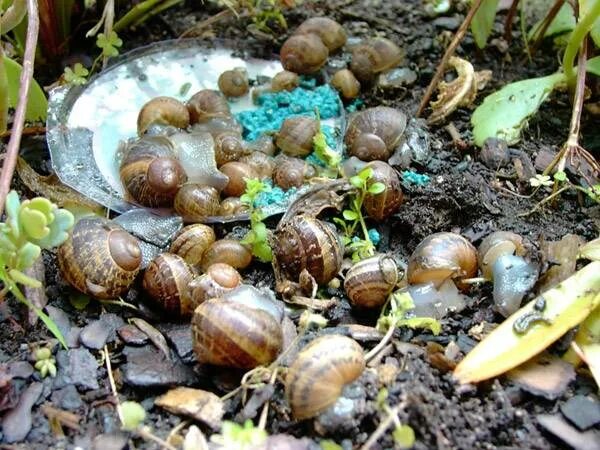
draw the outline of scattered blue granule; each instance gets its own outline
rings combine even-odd
[[[321,129],[325,137],[326,142],[329,148],[337,152],[338,151],[337,144],[337,136],[339,132],[338,129],[327,125],[321,124]],[[308,156],[305,159],[308,163],[319,166],[326,167],[327,166],[326,162],[322,160],[313,152]]]
[[[413,171],[406,170],[402,172],[402,178],[404,182],[417,185],[418,186],[424,186],[429,183],[430,179],[428,175],[423,174],[419,174]]]
[[[372,242],[375,246],[377,246],[381,240],[381,237],[379,232],[375,229],[369,229],[368,232],[369,237]]]
[[[301,76],[300,77],[300,82],[299,86],[303,88],[310,89],[316,88],[317,82],[316,78],[303,75]]]
[[[359,108],[364,105],[364,101],[358,98],[354,100],[347,106],[346,107],[346,111],[350,113],[354,112]]]
[[[252,141],[264,133],[278,131],[286,118],[301,115],[316,117],[314,109],[318,108],[320,118],[324,120],[341,115],[338,93],[328,85],[323,85],[313,89],[306,89],[299,87],[290,92],[286,91],[274,93],[266,93],[257,98],[258,108],[253,110],[239,112],[236,117],[243,127],[245,139]]]
[[[258,208],[265,207],[274,204],[278,205],[287,204],[290,197],[294,196],[297,190],[297,189],[293,187],[285,191],[278,186],[273,186],[271,179],[266,179],[262,181],[270,187],[266,190],[260,193],[255,201],[254,206]]]

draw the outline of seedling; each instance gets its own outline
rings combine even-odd
[[[267,192],[270,188],[267,184],[257,179],[246,179],[246,191],[240,198],[241,202],[248,206],[250,210],[250,221],[251,229],[241,242],[246,245],[250,245],[253,255],[257,257],[261,262],[270,262],[272,259],[272,251],[268,241],[268,233],[266,225],[263,222],[265,216],[261,209],[255,206],[258,196],[263,192]]]
[[[268,436],[265,430],[255,427],[251,420],[247,420],[243,425],[228,421],[224,421],[222,426],[221,433],[212,435],[210,440],[225,449],[232,450],[249,450],[262,443],[266,440]]]
[[[87,76],[89,75],[89,71],[80,63],[76,63],[73,68],[65,67],[63,75],[63,78],[66,83],[74,85],[84,85],[87,81]]]
[[[325,175],[330,178],[337,178],[340,172],[340,165],[342,158],[341,154],[340,154],[329,147],[326,140],[326,136],[322,128],[318,110],[316,110],[316,114],[319,125],[319,130],[313,138],[313,149],[316,157],[326,164],[326,171]]]
[[[143,407],[139,403],[132,401],[125,401],[119,405],[120,410],[120,414],[122,422],[122,428],[127,431],[132,431],[138,429],[145,419],[146,413]]]
[[[383,332],[387,331],[391,328],[403,326],[415,329],[420,328],[429,329],[435,335],[439,334],[441,330],[441,325],[437,320],[429,317],[410,317],[410,312],[415,306],[411,295],[407,292],[395,292],[390,297],[387,304],[383,309],[381,314],[377,322],[377,329]]]
[[[35,369],[39,371],[42,378],[44,378],[48,375],[55,377],[57,372],[56,363],[55,359],[52,356],[50,349],[46,347],[43,347],[36,350],[34,354],[34,357],[36,361],[35,365]]]
[[[392,435],[394,442],[399,449],[408,449],[413,447],[415,442],[415,434],[413,429],[408,425],[401,423],[398,414],[398,408],[392,408],[387,404],[388,392],[387,388],[382,388],[378,393],[376,405],[379,410],[391,419],[391,421],[394,425],[394,429]],[[381,424],[388,423],[384,419]]]

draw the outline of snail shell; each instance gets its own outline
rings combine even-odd
[[[190,117],[190,121],[192,124],[205,122],[211,118],[229,116],[230,114],[230,109],[226,99],[219,91],[206,89],[200,91],[195,94],[188,100],[187,105]]]
[[[190,316],[193,310],[193,306],[189,289],[189,285],[194,277],[194,273],[184,259],[179,256],[168,253],[163,253],[158,256],[149,264],[144,273],[143,280],[143,287],[155,304],[167,313],[170,317],[177,318],[185,318]]]
[[[327,17],[314,17],[306,20],[297,28],[294,34],[314,34],[319,37],[330,53],[334,52],[345,45],[347,38],[344,28],[336,21]]]
[[[205,186],[193,183],[187,183],[182,186],[177,193],[174,200],[174,210],[183,218],[185,222],[201,222],[205,221],[207,217],[217,215],[220,204],[220,199],[218,191],[214,188],[210,186]]]
[[[343,257],[343,245],[334,227],[316,218],[304,215],[299,215],[294,217],[280,229],[275,232],[274,249],[274,255],[281,270],[290,280],[297,280],[304,269],[315,279],[318,284],[326,284],[340,271]]]
[[[510,255],[515,254],[522,257],[526,253],[522,237],[512,232],[504,231],[498,231],[492,233],[483,239],[479,247],[479,263],[483,276],[487,279],[492,279],[492,269],[494,264],[499,257],[503,255]]]
[[[215,146],[215,157],[217,168],[229,162],[238,160],[244,155],[248,154],[249,152],[245,147],[242,139],[240,135],[234,131],[225,131],[214,136]]]
[[[299,116],[286,119],[283,123],[276,139],[276,146],[282,150],[287,156],[304,157],[311,153],[313,149],[313,138],[319,130],[319,125],[318,121],[309,117]]]
[[[297,73],[292,72],[285,70],[280,72],[279,72],[272,78],[271,82],[270,91],[274,92],[287,91],[291,91],[298,87],[300,83],[300,78]]]
[[[189,286],[194,307],[194,309],[199,305],[205,301],[212,298],[221,297],[227,292],[240,285],[242,280],[240,275],[235,268],[223,263],[216,263],[207,268],[206,273],[192,280]]]
[[[286,190],[292,187],[300,188],[305,182],[304,181],[317,175],[314,167],[303,160],[299,158],[289,157],[277,157],[277,164],[273,173],[273,180],[276,185]]]
[[[249,165],[242,162],[234,161],[227,163],[220,167],[220,171],[226,175],[230,180],[223,190],[223,193],[228,196],[233,196],[238,197],[244,194],[246,187],[246,179],[254,179],[258,178],[258,173]]]
[[[378,194],[367,193],[364,199],[363,206],[369,217],[379,222],[381,222],[399,210],[403,200],[403,193],[401,187],[401,182],[396,170],[386,163],[381,161],[373,161],[366,166],[373,168],[373,175],[368,181],[369,186],[377,182],[381,182],[385,186],[385,190]]]
[[[172,242],[169,252],[177,255],[183,258],[186,262],[192,266],[199,265],[205,252],[216,239],[215,232],[210,226],[201,224],[193,224],[182,228],[175,236]]]
[[[219,216],[232,216],[248,212],[248,207],[246,204],[242,203],[239,197],[227,197],[221,202],[218,213]]]
[[[394,261],[390,256],[382,255],[378,255],[358,262],[351,267],[346,274],[344,284],[344,288],[348,297],[353,305],[366,308],[375,308],[383,305],[398,282],[398,269]]]
[[[142,259],[141,250],[137,239],[119,226],[109,220],[97,217],[80,219],[74,226],[67,240],[58,248],[58,267],[63,278],[71,285],[81,292],[100,299],[111,299],[116,298],[126,293],[139,271]]]
[[[314,34],[308,34],[300,35],[296,34],[288,38],[284,43],[280,52],[280,57],[283,68],[288,71],[294,72],[298,74],[311,74],[316,72],[324,65],[327,60],[329,53],[328,49],[319,37]]]
[[[407,122],[406,115],[401,111],[394,108],[381,106],[364,110],[356,114],[350,119],[345,136],[345,141],[350,155],[355,156],[364,161],[383,160],[387,160],[400,141],[405,131]]]
[[[129,142],[124,151],[124,156],[120,168],[120,177],[127,192],[134,200],[142,205],[152,207],[168,207],[172,206],[175,196],[180,186],[186,181],[187,177],[184,169],[175,155],[169,138],[162,136],[146,136],[139,139]]]
[[[221,74],[218,79],[218,87],[223,94],[228,97],[239,97],[248,93],[249,89],[249,84],[248,75],[245,69],[241,68],[235,68],[237,69],[227,70]]]
[[[253,151],[253,152],[240,158],[238,162],[244,163],[251,167],[257,174],[259,178],[263,179],[272,177],[275,167],[275,163],[274,159],[266,154],[259,151]]]
[[[289,370],[285,380],[285,392],[295,418],[300,420],[316,416],[335,403],[339,397],[345,385],[357,379],[365,369],[365,361],[362,349],[359,344],[350,338],[339,335],[325,335],[316,339],[306,346],[299,354]]]
[[[252,262],[252,253],[247,247],[236,240],[230,239],[222,239],[214,242],[205,253],[202,262],[202,268],[206,269],[210,266],[216,263],[225,263],[237,269],[244,269]]]
[[[138,135],[143,135],[148,129],[152,125],[158,124],[163,125],[170,125],[179,128],[184,129],[188,127],[190,122],[190,116],[185,104],[174,98],[164,96],[160,96],[150,100],[143,106],[138,115],[137,124]]]
[[[214,298],[206,301],[199,305],[194,312],[192,320],[193,346],[198,362],[222,366],[249,369],[272,362],[280,352],[283,344],[283,336],[280,323],[271,315],[263,310],[220,298]]]
[[[359,82],[351,71],[347,69],[343,69],[336,72],[333,76],[331,80],[332,86],[340,92],[344,98],[348,100],[356,98],[359,95],[361,86]]]
[[[357,46],[353,51],[350,69],[359,81],[364,82],[369,82],[373,80],[375,74],[394,67],[400,64],[404,58],[404,53],[401,48],[391,41],[384,38],[376,38],[363,45]]]
[[[460,235],[448,232],[439,232],[426,237],[417,247],[409,258],[407,272],[409,284],[434,283],[437,288],[449,278],[454,278],[460,284],[460,278],[471,278],[477,274],[477,254],[475,248],[467,239]]]
[[[276,148],[273,140],[272,136],[263,134],[259,138],[254,141],[247,144],[247,149],[255,153],[261,152],[268,156],[274,156]]]

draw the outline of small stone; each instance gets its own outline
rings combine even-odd
[[[433,21],[433,25],[438,28],[445,29],[451,31],[457,30],[461,22],[458,18],[454,17],[438,17]]]
[[[314,448],[311,440],[307,438],[301,438],[299,439],[289,435],[283,434],[278,434],[276,435],[269,436],[265,442],[254,447],[255,450],[309,450]]]
[[[561,405],[560,409],[563,415],[571,422],[581,430],[585,430],[599,423],[600,423],[600,403],[597,399],[593,399],[580,395],[576,395]]]
[[[43,390],[42,383],[35,382],[30,385],[22,394],[16,407],[7,413],[2,420],[2,430],[4,437],[4,442],[11,443],[23,441],[31,429],[32,423],[31,409],[40,396]]]
[[[92,354],[87,349],[81,348],[66,351],[62,350],[57,353],[56,357],[58,368],[58,373],[54,384],[55,388],[62,388],[70,384],[74,384],[75,386],[85,390],[90,389],[98,389],[97,375],[98,363]]]
[[[175,349],[179,357],[185,362],[193,362],[194,360],[192,334],[190,325],[189,324],[165,324],[158,326],[159,329],[164,335],[168,341]]]
[[[161,387],[177,385],[190,385],[196,382],[196,377],[192,369],[182,363],[180,359],[175,357],[169,360],[160,350],[153,346],[148,345],[143,347],[126,347],[123,351],[127,359],[127,363],[123,367],[124,381],[129,385],[141,387]]]
[[[396,89],[412,85],[417,79],[417,74],[409,68],[405,67],[395,68],[380,74],[377,80],[377,87],[383,90],[387,90]]]
[[[62,310],[53,306],[49,305],[45,308],[48,315],[54,322],[57,326],[63,336],[68,336],[70,332],[72,326],[70,321],[66,313]]]
[[[485,140],[479,153],[479,160],[487,167],[492,170],[496,170],[507,165],[510,160],[510,156],[507,142],[501,139],[490,137]]]
[[[55,390],[52,394],[52,403],[58,406],[59,408],[67,410],[75,410],[79,408],[84,404],[77,390],[74,385],[70,384],[61,389]]]
[[[129,438],[127,434],[120,432],[115,432],[111,433],[107,433],[99,435],[94,438],[92,446],[92,450],[123,450],[128,448],[128,444]]]
[[[80,334],[82,329],[79,327],[72,327],[70,331],[66,336],[65,334],[65,339],[68,347],[71,348],[75,348],[79,347],[80,339],[79,341]]]
[[[85,347],[96,350],[101,349],[105,345],[111,331],[102,320],[96,320],[83,327],[79,336],[80,341]]]
[[[10,363],[8,367],[8,374],[13,378],[17,378],[28,379],[32,375],[34,370],[31,364],[26,361],[15,361],[17,362]]]
[[[224,413],[223,403],[220,398],[213,393],[201,390],[182,387],[178,387],[169,391],[156,399],[155,404],[174,414],[180,414],[185,415],[202,422],[214,429],[219,429],[221,425],[222,417]]]
[[[116,333],[119,328],[125,325],[124,321],[121,317],[116,314],[110,313],[105,313],[100,316],[100,320],[110,329],[109,337],[107,342],[111,343],[115,341],[117,337]]]
[[[546,353],[542,353],[507,373],[508,378],[524,390],[532,394],[546,398],[550,400],[554,400],[560,396],[565,390],[570,382],[575,379],[575,372],[573,366],[559,358]]]
[[[589,430],[585,432],[581,432],[571,425],[559,414],[552,415],[548,414],[538,415],[537,419],[540,425],[559,439],[567,444],[572,448],[576,450],[600,450],[600,431],[596,430]]]
[[[122,340],[129,345],[140,346],[146,344],[148,341],[148,336],[144,333],[137,327],[131,324],[127,324],[119,328],[117,332]]]

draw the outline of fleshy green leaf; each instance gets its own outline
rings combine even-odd
[[[42,89],[36,81],[32,79],[29,92],[29,97],[26,112],[26,120],[31,121],[45,121],[47,112],[47,99]],[[20,78],[22,70],[22,66],[15,61],[5,56],[4,62],[8,79],[8,86],[9,106],[15,108],[18,101],[18,95],[20,84]]]
[[[34,209],[24,208],[22,207],[20,212],[19,219],[21,225],[27,236],[33,239],[41,239],[45,237],[50,233],[50,229],[48,226],[48,221],[46,216],[40,211]]]
[[[486,139],[490,137],[500,138],[511,144],[518,142],[521,131],[526,124],[529,117],[535,113],[543,102],[557,85],[565,80],[564,74],[558,73],[544,77],[529,79],[508,84],[501,89],[486,97],[483,102],[474,112],[471,119],[475,144],[481,146]]]
[[[15,282],[29,287],[38,288],[42,286],[40,281],[26,275],[22,272],[16,269],[12,269],[8,272],[13,281]]]
[[[361,189],[364,187],[365,183],[365,182],[361,177],[357,176],[352,176],[349,181],[355,187],[359,189]]]
[[[353,221],[358,219],[358,216],[354,211],[350,210],[344,210],[342,214],[344,218],[345,219],[349,221]]]
[[[146,415],[144,408],[138,403],[133,401],[126,401],[120,404],[123,424],[122,425],[123,429],[128,431],[132,431],[139,427],[144,420]]]
[[[319,443],[322,450],[343,450],[342,446],[341,446],[333,441],[329,440],[324,440]]]
[[[600,55],[595,57],[587,60],[586,65],[586,71],[600,77]]]
[[[65,209],[56,209],[54,213],[54,220],[50,226],[50,233],[42,239],[35,241],[42,249],[50,249],[58,246],[68,239],[68,233],[74,224],[74,217],[72,213]]]
[[[253,226],[253,230],[257,241],[262,241],[262,242],[266,241],[267,237],[267,228],[265,224],[263,223],[257,223]]]
[[[483,0],[478,10],[474,16],[471,23],[471,29],[476,43],[479,48],[483,49],[492,30],[497,9],[498,4],[498,0]]]
[[[17,252],[17,263],[15,268],[18,270],[24,270],[32,266],[35,261],[37,260],[41,253],[40,247],[30,242],[26,242]]]
[[[567,180],[567,176],[565,172],[563,171],[559,171],[555,173],[554,173],[553,177],[555,181],[563,182]]]
[[[262,262],[268,262],[272,261],[272,250],[265,240],[254,244],[253,249],[253,254]]]
[[[385,186],[384,184],[380,182],[376,182],[369,186],[368,191],[371,194],[377,195],[385,191]]]
[[[400,425],[395,428],[392,434],[395,443],[402,449],[408,449],[414,446],[415,440],[415,435],[414,431],[410,426],[406,425]]]
[[[373,170],[371,167],[367,167],[365,168],[359,172],[357,176],[363,180],[365,180],[365,181],[369,179],[373,176]]]

